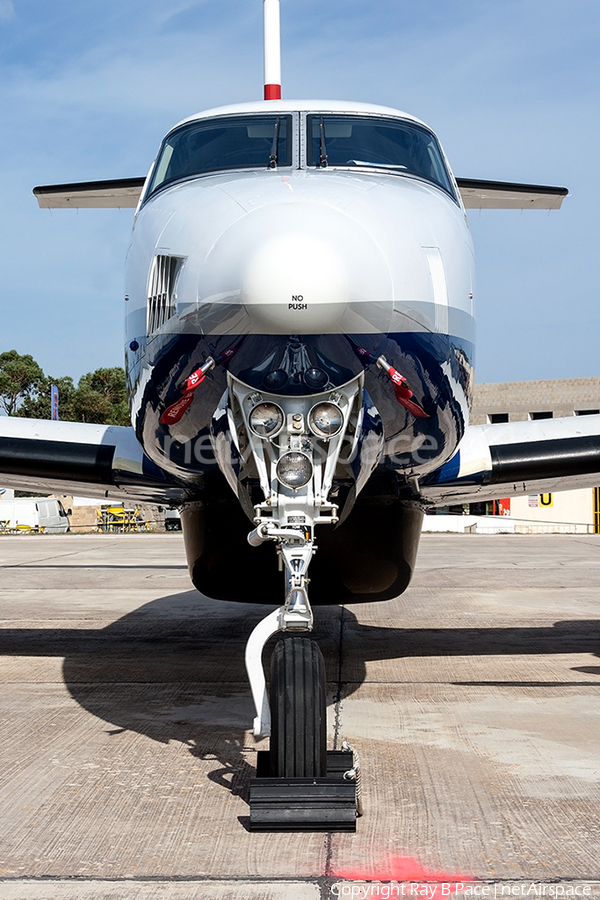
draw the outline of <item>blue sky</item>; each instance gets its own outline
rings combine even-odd
[[[369,101],[401,108],[424,119],[438,134],[457,176],[565,185],[572,191],[560,212],[472,211],[470,218],[478,263],[477,315],[478,323],[477,381],[600,376],[597,253],[600,188],[598,149],[600,141],[600,4],[595,0],[347,0],[282,0],[283,91],[286,98],[307,96]],[[98,366],[122,364],[123,267],[132,210],[40,211],[30,192],[35,184],[144,175],[166,130],[181,118],[204,108],[262,96],[262,0],[143,0],[0,0],[0,208],[2,336],[0,348],[32,353],[48,374],[77,376]]]

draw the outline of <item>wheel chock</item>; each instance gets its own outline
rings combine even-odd
[[[250,780],[250,822],[249,827],[251,831],[321,831],[356,832],[356,782],[352,779],[345,779],[344,774],[353,768],[353,753],[346,751],[327,751],[327,776],[310,778],[279,778],[269,777],[269,751],[257,751],[257,777]]]

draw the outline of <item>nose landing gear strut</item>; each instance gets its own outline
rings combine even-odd
[[[250,784],[250,829],[259,831],[300,830],[355,831],[357,808],[353,753],[347,750],[327,752],[326,696],[324,660],[318,644],[307,636],[312,629],[313,619],[307,592],[306,570],[314,551],[313,542],[298,531],[260,526],[248,537],[251,545],[269,539],[278,541],[278,550],[286,568],[287,588],[285,605],[272,612],[255,627],[246,647],[246,666],[257,714],[253,724],[256,739],[270,735],[270,751],[258,751],[257,776]],[[270,702],[267,694],[261,653],[269,638],[279,632],[283,633],[276,643],[271,659]]]

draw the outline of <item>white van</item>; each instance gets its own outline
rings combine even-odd
[[[42,531],[46,533],[66,533],[69,529],[69,520],[61,501],[55,498],[20,498],[0,501],[0,531],[10,532],[21,531]]]

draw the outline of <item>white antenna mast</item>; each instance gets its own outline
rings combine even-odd
[[[271,100],[281,99],[281,62],[280,39],[280,0],[263,0],[264,30],[264,100]]]

